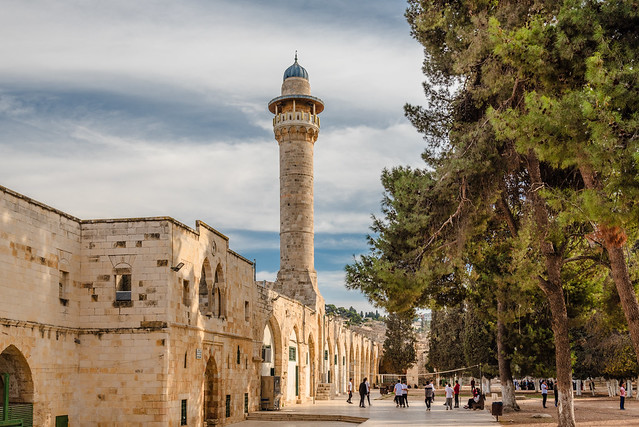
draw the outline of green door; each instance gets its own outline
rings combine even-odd
[[[61,416],[56,416],[56,422],[55,426],[58,427],[68,427],[68,415],[63,415]]]
[[[299,396],[299,367],[297,364],[295,367],[295,390],[296,396]]]

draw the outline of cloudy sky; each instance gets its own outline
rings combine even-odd
[[[274,280],[279,266],[278,148],[272,132],[272,116],[267,109],[268,100],[280,95],[283,71],[292,63],[297,49],[300,64],[308,70],[313,95],[326,102],[319,139],[315,146],[315,224],[316,266],[321,290],[328,303],[370,311],[371,307],[362,294],[344,289],[344,266],[367,249],[365,240],[372,214],[378,212],[382,191],[379,179],[382,168],[400,164],[421,166],[422,139],[403,116],[404,103],[424,104],[421,86],[422,49],[411,37],[403,15],[406,6],[404,0],[271,0],[97,1],[75,0],[41,1],[3,0],[0,16],[0,162],[0,184],[83,219],[153,216],[171,216],[192,227],[198,218],[229,236],[232,249],[257,262],[258,279]]]

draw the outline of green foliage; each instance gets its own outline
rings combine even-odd
[[[628,332],[612,328],[603,315],[597,314],[586,324],[574,333],[574,352],[576,360],[574,369],[576,377],[584,379],[590,377],[603,376],[607,378],[629,378],[639,376],[639,368]]]
[[[384,358],[390,367],[386,368],[394,373],[404,374],[417,360],[416,351],[416,336],[412,326],[414,317],[414,312],[399,314],[391,313],[386,318],[386,337],[383,345],[384,353]]]
[[[325,306],[326,314],[341,317],[347,320],[347,324],[352,325],[359,325],[363,323],[367,320],[378,320],[376,321],[384,320],[384,316],[380,315],[379,311],[377,310],[374,312],[357,312],[352,306],[347,309],[343,307],[337,307],[332,304],[326,304]]]
[[[425,137],[424,170],[399,167],[383,172],[382,218],[374,218],[369,252],[347,267],[347,287],[362,290],[373,303],[397,313],[419,307],[444,308],[433,312],[430,365],[441,369],[466,365],[473,348],[481,347],[486,358],[494,357],[494,346],[487,337],[495,333],[497,299],[505,309],[498,319],[505,324],[508,358],[517,374],[547,376],[554,374],[554,349],[549,306],[538,285],[549,279],[546,260],[561,259],[560,278],[554,278],[565,296],[569,321],[575,343],[573,356],[579,366],[579,355],[590,354],[592,331],[582,332],[589,319],[604,312],[607,326],[617,325],[618,337],[598,353],[623,355],[623,331],[615,293],[605,286],[608,260],[596,235],[598,224],[620,227],[631,243],[639,239],[639,70],[636,61],[639,45],[639,10],[633,2],[576,1],[410,0],[406,15],[413,35],[424,47],[426,57],[424,63],[426,106],[405,106],[406,116]],[[639,283],[638,244],[632,244],[628,256],[632,281]],[[446,319],[455,309],[463,320],[470,314],[467,336]],[[541,182],[532,186],[531,167],[538,159]],[[548,214],[542,219],[532,205],[536,199]],[[621,372],[620,366],[610,366],[606,372]]]

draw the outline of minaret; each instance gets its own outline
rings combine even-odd
[[[317,286],[317,276],[314,266],[314,228],[313,187],[314,183],[313,166],[313,149],[319,133],[320,121],[318,114],[324,110],[324,104],[320,99],[312,96],[307,71],[297,63],[297,52],[294,64],[285,70],[280,96],[271,100],[268,105],[269,110],[275,115],[273,121],[275,138],[279,145],[280,175],[280,268],[277,279],[278,290],[282,293],[312,307],[322,303]]]

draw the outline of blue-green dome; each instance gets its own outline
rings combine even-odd
[[[283,80],[285,80],[290,77],[300,77],[308,80],[308,73],[303,67],[298,64],[297,59],[297,54],[296,52],[294,64],[287,68],[284,73]]]

